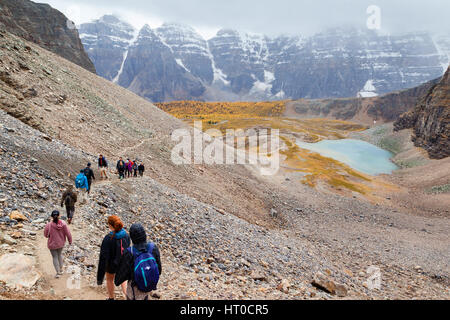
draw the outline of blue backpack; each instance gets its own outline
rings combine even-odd
[[[157,289],[157,284],[159,280],[159,271],[157,263],[155,259],[152,254],[154,247],[154,243],[148,243],[146,251],[142,252],[135,250],[131,247],[127,249],[134,257],[134,280],[139,290],[143,292],[149,292]]]
[[[83,188],[85,183],[84,179],[85,175],[83,173],[79,173],[81,174],[78,174],[75,180],[75,184],[76,188]]]

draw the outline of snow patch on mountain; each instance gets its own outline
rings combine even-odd
[[[214,57],[210,50],[208,41],[207,43],[207,53],[211,61],[212,65],[213,73],[214,75],[213,79],[213,84],[216,84],[221,82],[223,85],[228,86],[232,83],[231,82],[227,80],[227,77],[224,72],[220,69],[216,67],[216,65]]]
[[[135,44],[138,39],[139,35],[139,31],[137,30],[135,30],[134,34],[132,39],[128,41],[128,44],[126,48],[124,53],[122,62],[119,70],[117,74],[113,80],[111,81],[114,83],[118,83],[119,79],[123,72],[124,66],[127,59],[130,47],[131,47]]]
[[[366,98],[367,97],[374,97],[379,95],[376,93],[376,89],[374,85],[373,86],[374,81],[373,79],[369,79],[365,84],[363,89],[359,92],[358,93],[358,97]]]

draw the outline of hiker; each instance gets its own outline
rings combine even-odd
[[[84,173],[84,170],[80,170],[80,172],[77,176],[75,180],[75,185],[77,189],[80,189],[82,201],[82,203],[85,203],[87,200],[87,196],[89,187],[88,180]]]
[[[75,208],[75,204],[77,201],[77,193],[73,191],[73,188],[71,184],[63,194],[61,200],[61,207],[63,208],[64,204],[66,207],[67,218],[68,224],[71,224],[74,214]]]
[[[103,240],[100,253],[97,277],[97,284],[102,285],[106,273],[106,283],[108,294],[108,300],[114,300],[114,278],[122,255],[130,245],[130,237],[123,228],[123,224],[118,216],[113,215],[109,217],[107,221],[110,232]],[[121,284],[123,294],[126,295],[126,289],[127,283],[125,282]]]
[[[129,231],[133,246],[127,249],[124,253],[120,261],[114,281],[116,287],[128,280],[126,295],[127,300],[148,300],[148,296],[150,292],[157,289],[157,283],[162,272],[162,269],[159,250],[156,245],[151,242],[147,243],[147,238],[145,230],[141,224],[133,224]]]
[[[125,162],[125,175],[123,176],[127,177],[128,173],[129,160],[128,158]]]
[[[138,166],[136,160],[134,160],[132,168],[133,172],[133,177],[137,177]]]
[[[59,278],[63,273],[63,261],[62,252],[67,238],[70,245],[72,244],[72,237],[70,232],[65,222],[59,219],[60,212],[56,210],[51,213],[52,221],[48,222],[44,230],[44,236],[48,239],[47,246],[51,253],[54,267],[57,273],[55,278]]]
[[[141,162],[139,166],[138,165],[138,169],[140,177],[144,177],[143,176],[145,170],[145,167],[143,163]]]
[[[122,180],[125,178],[124,171],[125,173],[125,164],[122,158],[121,156],[118,161],[116,167],[119,175],[119,179]]]
[[[106,159],[103,155],[100,154],[99,156],[98,163],[98,167],[100,171],[100,178],[103,179],[103,175],[105,179],[108,179],[107,173],[108,163]]]
[[[127,161],[127,172],[128,178],[132,176],[132,171],[133,163],[129,158]]]
[[[89,162],[84,170],[84,173],[87,178],[88,184],[88,194],[90,194],[92,182],[92,180],[95,180],[95,178],[93,170],[91,168],[91,163]]]

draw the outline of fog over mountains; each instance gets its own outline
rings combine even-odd
[[[268,100],[285,99],[372,96],[412,87],[441,76],[449,65],[450,35],[438,35],[422,32],[394,35],[380,34],[369,29],[346,28],[328,30],[309,37],[297,36],[287,36],[269,37],[264,35],[243,33],[230,29],[221,29],[214,38],[206,40],[190,26],[167,23],[153,30],[147,24],[140,30],[112,15],[106,15],[97,20],[82,24],[79,31],[84,47],[95,66],[98,74],[154,102],[177,100]]]

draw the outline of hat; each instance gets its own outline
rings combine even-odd
[[[87,165],[89,168],[91,165],[90,161]]]
[[[135,224],[134,224],[130,227],[129,232],[130,237],[134,245],[144,243],[145,245],[147,238],[145,230],[141,224],[137,223]]]
[[[51,214],[51,217],[55,217],[60,215],[60,212],[58,210],[54,210]]]

